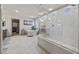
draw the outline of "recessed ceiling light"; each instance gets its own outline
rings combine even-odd
[[[42,22],[45,20],[40,20]]]
[[[16,13],[20,12],[18,11],[20,10],[15,10]]]
[[[5,17],[3,16],[2,15],[2,20],[5,21]]]
[[[5,21],[5,18],[3,18],[3,21]]]
[[[41,22],[44,22],[44,20],[40,19]]]
[[[53,10],[51,9],[53,8],[49,8],[49,11]]]

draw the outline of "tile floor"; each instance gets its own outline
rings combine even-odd
[[[12,36],[14,37],[9,37],[4,40],[8,41],[8,43],[4,43],[8,45],[5,45],[9,48],[5,49],[4,48],[3,54],[35,54],[46,53],[41,49],[39,48],[37,44],[38,40],[36,36],[31,37],[23,36]]]

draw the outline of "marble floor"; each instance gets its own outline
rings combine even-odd
[[[13,37],[9,37],[5,39],[7,42],[6,44],[4,41],[5,45],[4,43],[5,49],[7,47],[7,49],[6,49],[3,50],[3,54],[35,54],[46,53],[40,48],[39,48],[37,44],[38,42],[37,36],[30,37],[24,36],[11,36]]]

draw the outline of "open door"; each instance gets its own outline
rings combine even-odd
[[[12,19],[12,34],[14,35],[18,35],[19,33],[19,19]]]

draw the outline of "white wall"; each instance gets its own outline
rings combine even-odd
[[[46,24],[47,28],[47,32],[48,32],[50,37],[52,41],[56,41],[55,42],[68,48],[73,50],[74,51],[78,52],[78,5],[77,5],[73,7],[72,6],[68,6],[64,8],[58,10],[49,14],[48,13],[48,17],[46,21],[47,23]]]

